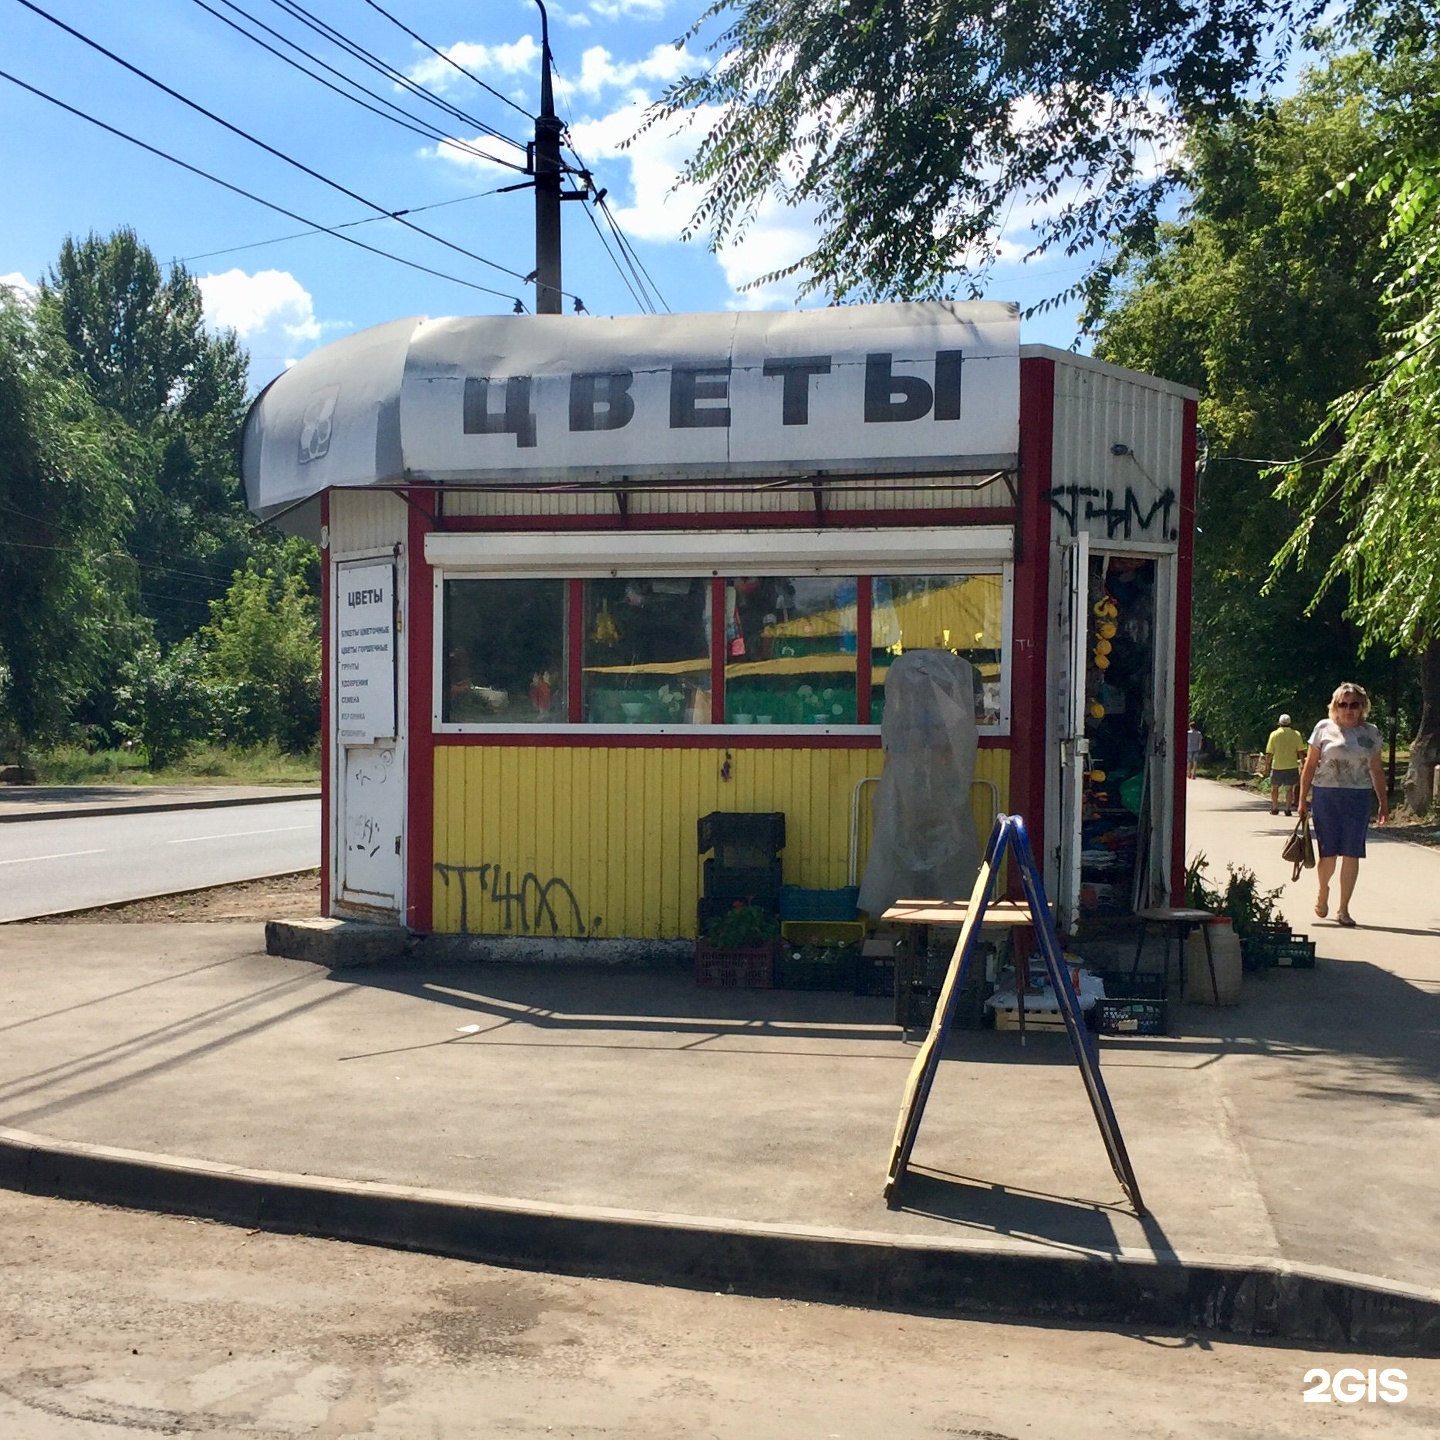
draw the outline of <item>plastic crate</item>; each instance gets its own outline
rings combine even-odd
[[[1058,1010],[1038,1010],[1027,1008],[1025,1014],[1025,1032],[1065,1032],[1064,1018]],[[1000,1031],[1018,1031],[1020,1027],[1018,1009],[1013,1008],[998,1008],[994,1009],[995,1028]]]
[[[1316,960],[1316,944],[1304,935],[1294,934],[1287,939],[1278,943],[1270,953],[1274,956],[1269,963],[1282,968],[1315,968]]]
[[[856,921],[858,913],[857,906],[859,887],[846,887],[831,890],[811,889],[787,885],[780,890],[780,914],[782,921]]]
[[[857,953],[852,947],[832,958],[821,958],[795,953],[793,947],[781,944],[775,959],[774,972],[774,989],[837,991],[854,992]]]
[[[704,861],[704,891],[706,898],[714,898],[751,900],[772,910],[777,907],[782,888],[782,869],[779,860],[761,867],[727,868],[712,858]]]
[[[895,1023],[905,1030],[930,1028],[940,990],[939,986],[915,981],[897,982]]]
[[[895,994],[896,961],[894,956],[867,956],[862,954],[856,961],[855,970],[854,993],[861,996],[891,997]]]
[[[863,941],[866,931],[865,925],[859,921],[836,921],[782,920],[780,928],[782,937],[795,945],[834,945],[857,946]]]
[[[713,812],[697,820],[698,853],[702,854],[727,846],[746,847],[772,857],[785,847],[786,839],[785,816],[783,812]]]
[[[1097,973],[1104,985],[1106,998],[1131,998],[1161,1000],[1165,998],[1165,976],[1159,972],[1141,971],[1133,975],[1127,970],[1102,970]]]
[[[1165,1035],[1167,1031],[1167,1002],[1162,999],[1120,998],[1103,998],[1097,1000],[1089,1013],[1090,1026],[1102,1035]]]
[[[726,949],[697,943],[695,962],[695,984],[707,988],[772,989],[774,984],[774,944],[736,949]]]

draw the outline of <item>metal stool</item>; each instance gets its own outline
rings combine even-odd
[[[1189,930],[1196,926],[1201,927],[1212,993],[1218,1004],[1218,984],[1214,964],[1209,925],[1216,917],[1213,912],[1192,908],[1157,907],[1137,911],[1136,916],[1141,922],[1131,974],[1133,978],[1137,973],[1149,924],[1164,926],[1164,949],[1161,975],[1163,990],[1168,972],[1168,952],[1172,937],[1177,941],[1182,994],[1185,983],[1185,941]]]

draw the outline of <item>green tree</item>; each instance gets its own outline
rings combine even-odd
[[[131,612],[136,580],[134,565],[120,542],[132,515],[124,484],[116,428],[83,386],[58,363],[32,311],[0,289],[0,598],[0,748],[23,748],[51,740],[63,732],[84,695],[103,684],[114,655],[127,653],[139,639]]]
[[[239,437],[247,404],[247,358],[232,331],[213,336],[204,326],[202,297],[194,278],[178,263],[165,275],[152,252],[127,228],[106,237],[67,238],[37,300],[38,316],[96,401],[128,426],[125,462],[131,483],[133,520],[126,541],[139,566],[141,611],[152,619],[162,644],[173,644],[205,621],[209,605],[253,555],[267,553],[277,541],[255,537],[239,484]]]
[[[1371,641],[1421,656],[1422,707],[1405,783],[1407,804],[1421,813],[1435,800],[1431,778],[1440,758],[1440,567],[1436,563],[1435,537],[1440,531],[1440,204],[1440,105],[1433,85],[1407,92],[1390,152],[1339,187],[1338,204],[1350,203],[1357,194],[1387,205],[1383,351],[1353,388],[1335,398],[1311,437],[1311,454],[1287,467],[1279,494],[1300,509],[1299,523],[1277,560],[1276,580],[1283,583],[1289,567],[1327,558],[1314,603],[1322,603],[1344,582],[1352,613]],[[1324,538],[1335,525],[1342,530],[1342,542],[1330,552]]]
[[[703,192],[690,226],[718,245],[742,232],[766,197],[817,208],[821,234],[812,252],[777,274],[800,274],[803,288],[842,298],[911,298],[952,293],[984,271],[1011,206],[1034,205],[1035,251],[1085,252],[1098,243],[1106,249],[1074,290],[1086,292],[1092,313],[1103,300],[1111,260],[1151,243],[1164,202],[1187,178],[1177,145],[1190,124],[1227,116],[1276,79],[1327,7],[1319,0],[1218,0],[1200,7],[1163,0],[1025,0],[998,6],[987,0],[715,0],[690,34],[714,27],[715,64],[678,80],[647,119],[653,125],[696,111],[703,138],[682,176]],[[1435,0],[1349,0],[1341,24],[1380,54],[1436,30]]]
[[[200,633],[205,672],[221,701],[215,721],[220,739],[247,746],[273,742],[289,752],[307,751],[319,739],[320,645],[317,582],[318,552],[304,541],[291,539],[269,569],[262,569],[253,561],[236,576],[228,592],[212,606],[212,620]]]
[[[1385,204],[1360,189],[1330,202],[1325,197],[1349,174],[1388,152],[1391,96],[1427,81],[1423,67],[1346,55],[1307,75],[1293,98],[1194,127],[1184,152],[1194,191],[1185,221],[1161,227],[1153,255],[1130,266],[1103,317],[1096,348],[1101,357],[1187,382],[1201,391],[1200,417],[1212,455],[1203,478],[1197,517],[1193,700],[1207,732],[1229,745],[1252,745],[1270,729],[1279,710],[1317,717],[1339,678],[1358,678],[1388,699],[1391,676],[1387,654],[1362,655],[1363,634],[1335,592],[1304,613],[1342,536],[1334,522],[1319,515],[1307,561],[1266,586],[1275,552],[1301,516],[1299,498],[1276,499],[1265,461],[1298,454],[1336,396],[1359,382],[1379,351]]]

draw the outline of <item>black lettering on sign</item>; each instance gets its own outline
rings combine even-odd
[[[961,419],[961,399],[963,352],[958,350],[943,350],[937,352],[935,361],[934,416],[935,421],[955,421]]]
[[[1176,499],[1174,488],[1165,488],[1145,509],[1133,488],[1127,485],[1119,501],[1114,490],[1090,486],[1068,485],[1046,490],[1041,497],[1064,519],[1072,536],[1077,533],[1081,519],[1080,501],[1085,500],[1083,515],[1084,522],[1100,519],[1105,522],[1107,538],[1112,539],[1122,530],[1124,538],[1132,538],[1137,528],[1142,536],[1148,533],[1159,516],[1161,539],[1174,540],[1178,535],[1171,530],[1170,518]],[[1096,503],[1102,496],[1104,503]]]
[[[363,604],[382,603],[385,597],[383,590],[371,588],[347,592],[346,601],[351,608]]]
[[[893,373],[893,354],[889,352],[872,352],[867,354],[864,399],[864,420],[866,424],[877,423],[906,422],[921,419],[931,411],[934,397],[931,386],[919,376],[898,376]]]
[[[699,405],[700,401],[728,401],[730,369],[726,364],[675,367],[671,373],[670,406],[670,428],[725,428],[731,424],[731,411],[728,405]]]
[[[624,427],[633,418],[635,406],[630,390],[634,378],[633,371],[626,369],[618,371],[574,374],[571,378],[569,405],[569,429],[573,432],[612,430]]]
[[[495,434],[514,434],[518,448],[534,448],[537,443],[535,418],[531,411],[531,376],[512,376],[504,379],[504,410],[498,414],[491,410],[489,394],[491,386],[500,382],[486,377],[466,377],[463,400],[463,432],[468,435]]]
[[[808,424],[809,380],[812,375],[830,374],[832,362],[830,356],[804,356],[765,360],[762,373],[768,378],[783,377],[782,406],[782,423],[787,426]]]

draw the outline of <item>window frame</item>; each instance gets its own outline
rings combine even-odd
[[[431,534],[425,547],[433,578],[432,670],[432,733],[438,737],[478,736],[491,739],[586,736],[607,744],[662,736],[701,739],[840,737],[871,740],[880,734],[879,722],[824,725],[787,724],[761,725],[665,723],[641,724],[590,723],[579,719],[584,579],[624,577],[708,579],[722,594],[725,581],[744,575],[830,575],[856,578],[866,603],[857,603],[857,700],[869,708],[868,666],[860,667],[858,657],[869,652],[873,580],[877,576],[999,574],[1002,578],[1002,631],[999,723],[978,728],[981,738],[1010,738],[1012,719],[1014,568],[1010,526],[990,526],[956,530],[849,532],[755,532],[601,535],[575,533]],[[444,589],[447,580],[503,579],[565,580],[570,643],[566,655],[570,718],[563,722],[519,725],[502,721],[442,721],[445,640]],[[711,663],[713,713],[724,714],[723,604],[712,604]],[[722,630],[718,652],[713,629],[717,622]]]

